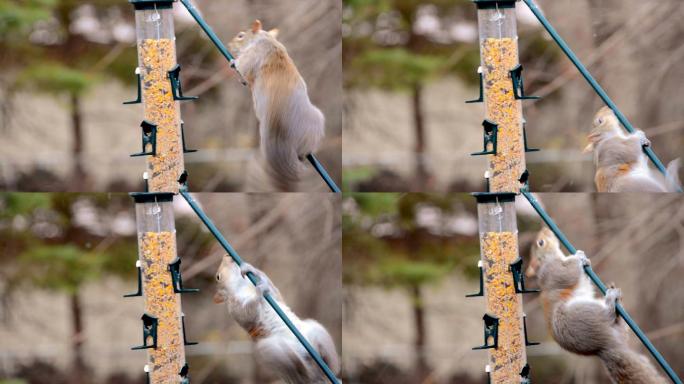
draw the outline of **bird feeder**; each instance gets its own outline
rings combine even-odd
[[[179,374],[185,362],[183,322],[180,297],[177,293],[171,266],[177,259],[175,224],[173,210],[173,193],[131,193],[136,205],[136,214],[141,281],[146,317],[154,319],[154,324],[149,321],[143,325],[147,335],[154,332],[154,343],[146,341],[143,345],[148,352],[149,375],[152,383],[179,383]]]
[[[520,186],[519,178],[526,169],[523,127],[523,118],[521,100],[525,98],[522,88],[521,68],[519,64],[517,27],[515,9],[516,0],[472,0],[477,4],[480,47],[481,65],[479,70],[481,78],[486,119],[497,127],[494,140],[497,144],[495,152],[486,152],[488,159],[489,179],[488,177],[489,192],[519,192]]]
[[[489,335],[493,340],[485,341],[485,346],[496,346],[487,348],[492,383],[520,383],[520,372],[526,364],[526,358],[522,303],[522,299],[518,292],[511,266],[518,261],[518,232],[517,228],[514,193],[474,193],[477,200],[482,272],[487,313],[489,317],[497,319],[496,335]],[[485,324],[485,335],[492,329]]]
[[[180,82],[178,78],[180,70],[177,64],[173,15],[173,0],[130,0],[135,8],[137,39],[139,85],[145,121],[155,126],[155,142],[150,144],[155,147],[154,153],[147,151],[143,147],[143,154],[147,155],[147,168],[149,175],[149,190],[153,192],[178,192],[178,178],[184,170],[183,152],[180,128],[179,86]]]

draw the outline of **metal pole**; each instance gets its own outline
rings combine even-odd
[[[616,307],[618,314],[622,317],[633,332],[639,339],[666,373],[671,380],[676,384],[682,384],[682,382],[664,358],[620,303]],[[542,219],[553,232],[570,254],[574,254],[578,251],[571,243],[556,224],[541,206],[534,196],[529,191],[522,191],[522,193]],[[592,269],[591,266],[585,266],[584,271],[604,295],[607,289],[605,285]]]
[[[231,68],[236,72],[242,84],[247,86],[247,82],[237,68],[235,61],[235,59],[209,25],[205,21],[189,0],[180,0],[185,7],[194,19],[210,39],[219,51],[226,59],[229,63]]]
[[[533,0],[523,0],[536,17],[547,31],[589,84],[608,107],[612,109],[618,119],[627,131],[631,133],[635,132],[635,129],[626,117],[619,109],[616,105],[575,54],[554,28],[545,17]],[[661,173],[666,174],[666,169],[651,147],[642,147],[645,153]]]
[[[231,68],[235,70],[244,86],[247,83],[237,68],[234,56],[227,49],[220,39],[202,17],[197,10],[192,4],[190,0],[180,0],[194,19],[220,52],[230,64]],[[310,154],[306,157],[324,181],[331,191],[337,193],[341,192],[340,190],[322,165],[313,154]]]
[[[223,56],[227,59],[233,68],[235,67],[235,59],[211,28],[204,20],[197,10],[192,4],[189,0],[181,0],[181,2],[186,8],[198,24],[200,26]]]
[[[318,353],[311,345],[282,310],[277,302],[269,293],[265,293],[264,298],[307,351],[332,384],[342,384]],[[180,188],[180,193],[223,248],[228,253],[238,266],[242,265],[242,260],[238,254],[223,236],[210,219],[202,210],[189,193],[184,188]],[[255,286],[258,282],[258,277],[250,272],[246,275]]]
[[[307,158],[314,168],[325,182],[332,192],[337,193],[341,192],[339,188],[332,179],[324,168],[313,154],[308,154]]]

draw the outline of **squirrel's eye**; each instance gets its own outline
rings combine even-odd
[[[216,275],[216,279],[217,281],[221,281],[221,277],[220,273],[217,273]]]
[[[541,247],[544,246],[545,243],[543,239],[539,239],[538,241],[538,245]]]
[[[596,119],[597,126],[598,125],[599,125],[603,123],[603,119],[600,117]]]
[[[240,39],[244,38],[245,34],[244,32],[240,32],[237,36],[238,39]]]

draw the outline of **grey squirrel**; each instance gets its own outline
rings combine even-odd
[[[588,137],[589,143],[585,148],[584,152],[593,152],[596,168],[595,182],[598,192],[676,192],[680,185],[678,178],[679,159],[673,161],[668,165],[665,177],[649,168],[647,158],[642,149],[645,146],[650,146],[650,142],[642,130],[631,134],[626,134],[621,130],[619,121],[612,110],[607,107],[602,107],[595,116],[592,129]]]
[[[335,374],[339,373],[340,363],[333,339],[324,327],[313,319],[301,320],[285,303],[279,291],[263,272],[246,263],[239,266],[226,254],[216,274],[217,291],[214,296],[214,303],[226,303],[229,313],[241,327],[247,331],[255,344],[257,363],[261,368],[269,370],[289,384],[322,384],[328,382],[322,371],[276,313],[262,297],[268,292],[307,340],[312,345]],[[257,276],[258,280],[256,287],[246,278],[249,271]]]
[[[541,290],[541,298],[547,326],[556,342],[564,349],[577,354],[600,357],[613,383],[628,384],[645,384],[668,383],[645,357],[631,349],[628,344],[625,326],[616,312],[616,305],[621,297],[621,291],[613,286],[608,289],[604,299],[596,298],[594,289],[590,280],[583,270],[584,265],[590,265],[590,261],[582,251],[566,257],[561,250],[557,237],[547,228],[543,228],[539,233],[532,247],[532,259],[526,275],[537,277]]]
[[[317,150],[324,136],[325,126],[325,118],[322,112],[312,104],[309,98],[306,84],[283,45],[277,40],[278,30],[264,31],[260,20],[255,20],[250,29],[238,33],[228,45],[235,55],[237,69],[245,78],[251,91],[256,115],[259,122],[260,146],[265,159],[268,173],[275,187],[283,191],[294,190],[303,166],[302,161],[305,157]]]

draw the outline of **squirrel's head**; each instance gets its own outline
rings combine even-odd
[[[278,29],[272,29],[268,31],[263,30],[261,20],[255,20],[249,29],[239,32],[229,43],[229,48],[235,57],[238,58],[242,55],[247,48],[257,42],[264,39],[268,40],[277,41]]]
[[[530,277],[537,275],[539,269],[543,267],[545,261],[550,257],[557,255],[559,250],[559,244],[558,240],[552,231],[545,226],[538,234],[533,245],[532,244],[531,253],[530,264],[526,271],[526,275]]]
[[[226,301],[236,289],[236,285],[241,283],[242,278],[239,267],[229,255],[224,255],[220,265],[215,276],[217,290],[212,300],[216,303],[222,303]]]
[[[608,107],[602,107],[596,114],[592,123],[592,128],[588,136],[589,143],[584,150],[585,153],[593,151],[597,143],[608,134],[620,134],[619,130],[620,124],[613,110]]]

